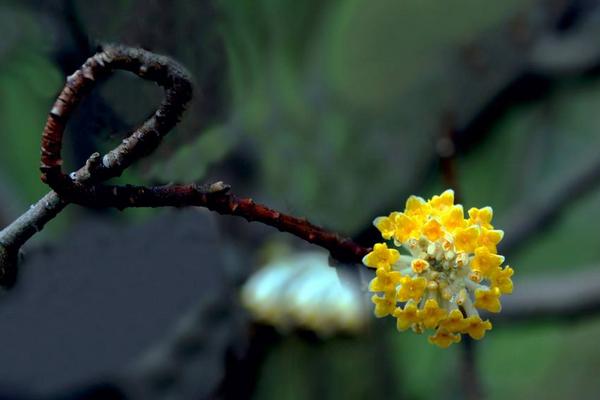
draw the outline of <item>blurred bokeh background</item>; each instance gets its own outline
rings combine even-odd
[[[596,344],[600,335],[600,246],[596,229],[600,220],[600,0],[508,0],[502,1],[372,0],[142,0],[0,0],[0,226],[9,224],[48,190],[38,179],[39,142],[46,115],[67,77],[105,42],[125,43],[169,55],[189,69],[195,80],[196,96],[185,117],[155,153],[129,169],[119,182],[152,183],[226,181],[240,194],[352,237],[367,245],[375,241],[371,219],[402,208],[408,194],[430,197],[444,189],[449,167],[466,207],[491,205],[499,228],[506,230],[504,254],[515,271],[515,293],[483,342],[443,350],[430,346],[424,336],[397,333],[392,319],[376,321],[370,315],[360,330],[322,335],[304,326],[272,327],[254,322],[240,302],[240,288],[252,273],[270,260],[316,249],[274,229],[200,210],[89,210],[71,205],[27,244],[17,284],[0,297],[0,398],[187,398],[324,399],[597,398],[599,391],[600,348]],[[93,151],[110,149],[154,109],[162,97],[158,87],[120,72],[97,86],[70,122],[64,152],[69,168],[80,166]],[[339,266],[348,284],[362,284],[360,266]]]

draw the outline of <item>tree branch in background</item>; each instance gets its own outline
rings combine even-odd
[[[157,55],[144,50],[119,46],[106,46],[104,50],[89,58],[80,69],[70,76],[51,110],[42,137],[41,154],[41,165],[42,179],[55,191],[48,194],[19,219],[0,232],[0,284],[9,286],[14,280],[19,249],[29,238],[62,210],[68,202],[94,207],[113,207],[121,209],[128,207],[200,206],[220,213],[240,216],[249,221],[258,221],[295,235],[309,242],[328,249],[332,256],[342,262],[358,263],[370,249],[310,223],[305,219],[286,215],[254,202],[250,199],[239,198],[229,193],[229,187],[220,182],[207,186],[189,185],[152,187],[103,185],[99,182],[118,176],[134,162],[155,150],[163,138],[177,123],[192,95],[191,81],[184,69],[167,57]],[[95,152],[80,170],[70,175],[63,172],[61,152],[63,135],[68,120],[84,96],[91,90],[98,79],[105,77],[117,69],[130,71],[142,78],[154,81],[165,89],[165,98],[156,112],[117,147],[102,157]]]
[[[595,266],[581,270],[565,273],[553,273],[552,275],[539,277],[531,276],[516,280],[515,284],[518,289],[510,296],[503,297],[503,308],[501,313],[494,315],[494,323],[500,324],[512,322],[520,322],[535,323],[545,320],[549,321],[564,320],[575,320],[597,315],[600,315],[600,267]]]
[[[506,254],[517,251],[539,233],[546,229],[558,220],[561,214],[573,203],[596,190],[600,185],[600,157],[580,167],[579,170],[566,177],[552,190],[543,192],[543,197],[529,199],[518,205],[509,215],[506,222],[501,225],[505,227],[505,237],[499,246],[502,253]]]
[[[536,1],[517,14],[505,19],[496,29],[485,32],[460,48],[444,59],[442,69],[445,77],[440,84],[447,92],[448,101],[438,110],[429,110],[442,118],[452,122],[453,138],[453,147],[458,154],[465,154],[477,147],[505,115],[507,111],[522,103],[544,99],[552,93],[552,88],[574,77],[590,78],[590,72],[597,74],[600,70],[600,47],[597,40],[599,26],[597,22],[600,6],[597,2],[583,2],[575,0],[553,2]],[[411,194],[424,190],[428,178],[439,171],[440,165],[439,153],[432,152],[429,156],[428,168],[424,168],[410,185],[383,207],[372,215],[384,215],[404,203],[404,199]],[[354,236],[359,243],[372,243],[377,241],[379,234],[369,220],[359,232]],[[427,131],[422,134],[433,138],[433,143],[439,143],[438,126],[432,125],[433,132]],[[573,54],[577,48],[587,50],[576,57],[570,58],[564,54]],[[568,27],[563,25],[566,19],[570,20]],[[578,10],[575,16],[571,15],[574,9]],[[558,57],[563,63],[557,63]],[[570,60],[568,66],[564,60]]]

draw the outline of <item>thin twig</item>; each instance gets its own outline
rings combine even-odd
[[[222,214],[239,216],[249,221],[257,221],[276,228],[281,231],[290,233],[330,251],[332,256],[338,261],[352,263],[360,263],[363,258],[371,249],[358,245],[350,239],[342,237],[335,233],[314,225],[305,219],[283,214],[264,205],[256,203],[251,198],[239,198],[229,192],[230,187],[221,182],[210,185],[174,185],[154,187],[130,186],[92,186],[93,191],[86,191],[79,193],[77,198],[71,198],[72,202],[92,207],[112,207],[120,209],[135,207],[186,207],[191,206],[204,207]]]
[[[135,159],[154,150],[159,143],[161,137],[173,127],[192,95],[191,82],[183,68],[168,58],[139,49],[134,49],[121,46],[107,46],[104,50],[87,60],[83,67],[67,79],[67,83],[51,110],[42,139],[42,179],[56,183],[56,187],[75,187],[81,189],[89,182],[99,182],[120,175]],[[92,154],[84,166],[69,177],[61,171],[62,160],[60,154],[63,133],[68,117],[95,81],[115,69],[123,69],[133,71],[143,78],[153,80],[165,88],[165,99],[153,116],[120,145],[102,159],[98,153]],[[65,196],[59,196],[52,190],[20,217],[0,232],[0,286],[10,286],[14,283],[20,248],[37,232],[61,212],[69,202]]]
[[[0,283],[4,286],[12,286],[15,282],[17,270],[16,267],[19,255],[19,251],[23,244],[44,227],[46,223],[53,219],[59,213],[63,210],[67,203],[62,200],[55,192],[51,191],[41,199],[27,211],[0,232]]]
[[[87,91],[91,90],[95,80],[116,68],[131,71],[143,78],[153,80],[165,88],[165,99],[153,116],[134,132],[117,147],[102,158],[102,163],[89,163],[91,167],[83,169],[76,177],[98,177],[102,180],[118,175],[132,163],[155,149],[164,135],[175,126],[192,94],[190,82],[182,68],[168,59],[142,50],[119,47],[110,47],[87,60],[85,64],[69,78],[50,113],[42,138],[42,154],[41,163],[42,179],[63,197],[71,202],[92,207],[115,207],[120,209],[131,207],[200,206],[225,214],[241,216],[249,221],[258,221],[295,235],[307,241],[325,248],[338,260],[348,262],[359,262],[369,249],[309,223],[306,219],[286,215],[254,202],[250,199],[238,198],[228,193],[229,187],[221,184],[202,187],[191,185],[154,187],[91,185],[78,179],[72,179],[62,171],[61,147],[64,128],[69,117]]]
[[[190,185],[154,187],[124,186],[111,186],[100,183],[119,175],[134,162],[155,150],[163,138],[178,122],[192,96],[191,80],[183,68],[165,56],[160,56],[144,50],[119,46],[106,46],[102,51],[91,57],[70,77],[51,110],[42,136],[41,163],[42,180],[55,191],[48,194],[19,219],[0,232],[0,284],[7,286],[14,281],[19,249],[30,237],[52,219],[70,202],[93,207],[115,207],[120,209],[131,207],[200,206],[224,214],[240,216],[250,221],[258,221],[294,235],[329,250],[332,256],[342,262],[360,263],[362,258],[370,249],[310,223],[305,219],[284,214],[245,198],[239,198],[229,193],[229,187],[221,183],[206,186]],[[102,157],[95,152],[81,169],[69,175],[62,170],[63,163],[61,153],[63,134],[70,117],[85,95],[91,91],[97,80],[104,78],[117,69],[133,72],[141,78],[154,81],[165,90],[165,98],[155,113],[118,146]]]
[[[41,154],[41,164],[42,180],[50,186],[64,198],[75,197],[82,192],[93,192],[95,187],[88,184],[108,179],[119,175],[134,162],[155,150],[163,138],[178,122],[186,106],[192,97],[191,79],[182,67],[165,56],[160,56],[141,49],[130,48],[122,46],[107,46],[104,50],[89,58],[80,69],[67,78],[67,82],[51,110],[42,137]],[[117,147],[104,156],[101,162],[89,163],[73,177],[78,179],[73,179],[63,172],[61,152],[63,134],[68,120],[83,98],[93,87],[96,81],[105,77],[117,69],[133,72],[141,78],[154,81],[165,90],[165,97],[156,112]],[[86,177],[86,183],[80,181],[82,177]]]

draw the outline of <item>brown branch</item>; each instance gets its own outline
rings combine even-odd
[[[159,145],[161,140],[178,122],[187,104],[192,99],[192,87],[190,78],[183,68],[168,58],[154,54],[144,50],[118,46],[106,46],[103,51],[89,58],[80,69],[67,78],[67,82],[51,110],[42,137],[41,154],[41,164],[42,180],[66,199],[77,196],[81,193],[93,192],[94,186],[87,183],[101,181],[117,176],[138,159],[152,152]],[[94,162],[83,168],[76,177],[87,177],[85,185],[78,179],[71,179],[62,170],[62,162],[61,151],[63,134],[68,120],[82,99],[93,87],[96,81],[105,77],[110,73],[119,69],[131,72],[144,79],[153,81],[165,89],[165,97],[156,112],[117,147],[103,157],[101,162]]]
[[[52,108],[42,138],[42,180],[63,191],[62,197],[52,190],[20,217],[0,232],[0,286],[10,286],[14,283],[19,252],[24,243],[61,212],[68,203],[67,197],[75,192],[91,190],[84,183],[93,182],[100,182],[119,175],[138,158],[154,150],[162,138],[177,122],[192,94],[191,80],[183,68],[168,58],[139,49],[134,49],[121,46],[107,46],[103,51],[88,59],[82,67],[67,79],[67,83]],[[153,80],[165,88],[165,98],[153,116],[149,119],[119,146],[101,159],[98,153],[92,154],[84,166],[69,177],[62,172],[61,146],[64,129],[68,118],[84,96],[91,88],[96,80],[100,79],[116,68],[131,71],[146,79]]]
[[[135,207],[185,207],[190,206],[203,207],[221,214],[238,216],[250,221],[257,221],[297,236],[306,241],[327,249],[337,261],[352,263],[360,263],[362,259],[370,250],[357,244],[350,239],[341,237],[337,234],[312,224],[305,219],[283,214],[264,205],[256,203],[251,199],[237,197],[229,192],[230,187],[220,182],[209,185],[174,185],[154,187],[130,186],[92,186],[89,191],[80,192],[77,197],[70,200],[75,203],[92,207],[112,207],[120,209]]]
[[[121,209],[128,207],[200,206],[225,214],[241,216],[249,221],[258,221],[295,235],[307,241],[325,248],[338,260],[348,262],[358,262],[370,250],[310,223],[304,219],[286,215],[254,202],[250,199],[240,199],[228,193],[229,188],[224,185],[212,185],[207,188],[200,188],[196,185],[156,187],[89,185],[89,180],[99,179],[103,180],[119,174],[136,160],[155,149],[164,135],[175,126],[192,94],[190,82],[182,68],[168,59],[142,50],[119,47],[110,47],[87,60],[83,66],[70,77],[50,113],[42,138],[42,152],[41,163],[42,179],[64,198],[71,202],[92,207],[115,207]],[[102,163],[90,159],[89,167],[82,169],[74,181],[61,170],[62,161],[60,153],[65,125],[72,112],[79,103],[82,96],[90,90],[96,80],[114,69],[123,69],[134,73],[143,78],[153,80],[165,89],[165,99],[153,116],[135,131],[116,148],[102,158]]]
[[[224,214],[240,216],[249,221],[258,221],[294,235],[329,250],[333,257],[342,262],[360,263],[362,258],[370,249],[310,223],[305,219],[286,215],[245,198],[239,198],[229,193],[229,187],[221,183],[205,186],[189,185],[156,187],[122,186],[102,185],[103,181],[118,176],[135,161],[155,150],[163,138],[178,122],[192,95],[192,87],[190,79],[183,68],[168,58],[142,50],[120,46],[107,46],[102,51],[91,57],[69,78],[51,110],[42,136],[41,153],[41,164],[42,180],[55,191],[48,194],[20,218],[0,232],[0,284],[8,285],[16,274],[16,264],[20,247],[70,202],[91,207],[115,207],[120,209],[131,207],[200,206]],[[61,151],[64,132],[68,120],[85,95],[91,91],[96,82],[118,69],[129,71],[144,79],[152,80],[165,89],[165,97],[156,112],[117,147],[102,157],[95,152],[81,169],[69,175],[63,172]]]

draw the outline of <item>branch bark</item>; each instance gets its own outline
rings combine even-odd
[[[251,198],[240,198],[230,193],[230,187],[222,182],[217,182],[210,185],[175,185],[151,187],[135,186],[93,186],[70,199],[74,203],[92,207],[111,207],[119,209],[134,207],[185,207],[190,206],[203,207],[221,214],[239,216],[249,221],[257,221],[297,236],[306,241],[327,249],[337,261],[349,263],[360,263],[363,258],[371,249],[359,245],[349,239],[315,225],[305,219],[284,214],[261,204],[255,203]]]
[[[178,123],[182,114],[192,97],[192,85],[188,73],[179,65],[167,57],[154,54],[144,50],[120,46],[106,46],[102,51],[89,58],[80,69],[67,78],[67,82],[50,111],[42,136],[41,153],[41,179],[55,191],[49,193],[27,212],[0,233],[0,285],[11,286],[16,276],[16,266],[20,247],[69,203],[73,203],[91,207],[113,207],[121,209],[131,207],[199,206],[224,214],[240,216],[249,221],[258,221],[294,235],[328,250],[336,260],[348,263],[359,263],[371,248],[360,246],[351,240],[312,224],[305,219],[284,214],[246,198],[239,198],[229,193],[229,187],[220,182],[207,186],[189,185],[149,187],[135,186],[112,186],[101,183],[119,175],[133,163],[156,149],[165,135]],[[152,116],[136,129],[117,147],[102,157],[97,153],[92,154],[84,166],[68,176],[62,169],[62,141],[67,122],[85,95],[92,90],[96,82],[118,69],[131,72],[142,78],[155,82],[165,90],[165,98]]]
[[[67,83],[51,109],[42,137],[41,154],[41,164],[42,180],[50,186],[64,198],[75,197],[81,193],[93,192],[95,186],[88,184],[118,176],[135,161],[155,150],[163,138],[178,122],[186,106],[192,98],[192,84],[187,72],[179,65],[165,56],[161,56],[139,49],[117,46],[107,46],[103,51],[89,58],[80,69],[67,78]],[[82,99],[93,87],[96,81],[119,69],[131,72],[144,79],[153,81],[165,89],[165,98],[152,116],[133,132],[117,147],[104,156],[101,164],[96,156],[94,162],[88,162],[72,179],[62,171],[62,159],[61,154],[62,140],[67,121]]]

